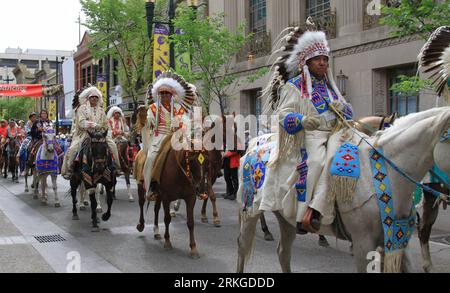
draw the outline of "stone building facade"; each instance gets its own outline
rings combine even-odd
[[[241,81],[261,68],[269,65],[269,58],[272,46],[277,37],[286,27],[305,24],[307,17],[311,15],[323,30],[327,32],[332,53],[330,64],[339,86],[354,107],[356,116],[383,115],[397,111],[403,115],[427,109],[436,106],[436,97],[430,92],[416,96],[398,95],[389,90],[392,84],[397,81],[399,75],[415,75],[417,70],[417,56],[425,41],[419,37],[391,38],[388,27],[379,25],[379,11],[370,6],[371,0],[209,0],[209,14],[225,13],[225,23],[233,32],[240,23],[245,22],[249,32],[255,33],[255,39],[236,57],[235,72],[240,73]],[[251,84],[243,82],[227,105],[228,111],[246,115],[259,113],[264,102],[258,98],[260,90],[266,86],[270,77],[266,76]]]

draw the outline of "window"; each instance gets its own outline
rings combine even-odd
[[[82,68],[82,87],[85,87],[87,84],[87,75],[86,68]]]
[[[86,70],[87,70],[87,83],[90,83],[91,85],[94,84],[92,78],[92,67],[90,66],[88,66]]]
[[[266,32],[266,21],[267,19],[266,0],[250,0],[250,4],[249,8],[250,14],[250,31],[253,33],[259,33]]]
[[[323,16],[328,15],[331,11],[330,0],[308,0],[307,4],[308,4],[307,8],[308,16],[310,16],[314,18]]]
[[[419,100],[418,95],[409,93],[395,93],[389,89],[389,109],[390,114],[398,112],[400,116],[404,116],[413,113],[418,112],[419,104]],[[412,66],[411,67],[401,68],[394,69],[389,72],[389,81],[388,88],[390,89],[394,84],[400,82],[400,75],[411,76],[415,76],[417,69]]]

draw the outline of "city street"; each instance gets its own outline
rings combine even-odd
[[[81,272],[137,273],[231,273],[235,271],[237,255],[238,217],[238,203],[223,199],[220,195],[225,191],[225,182],[219,181],[214,188],[219,195],[218,204],[222,226],[218,229],[211,224],[212,208],[208,208],[209,224],[200,223],[200,203],[196,208],[195,235],[201,259],[190,259],[189,252],[188,232],[183,203],[178,215],[171,224],[171,237],[174,250],[166,251],[163,246],[163,240],[153,240],[153,204],[146,215],[146,230],[140,234],[136,229],[139,213],[137,200],[134,204],[127,201],[125,181],[120,177],[117,189],[118,200],[114,202],[111,221],[100,224],[101,232],[91,233],[90,210],[80,211],[80,221],[72,221],[71,206],[71,199],[68,195],[68,182],[59,177],[58,185],[62,208],[54,208],[52,190],[49,190],[49,206],[41,206],[40,201],[32,199],[32,193],[24,193],[24,180],[21,176],[19,184],[12,183],[10,179],[0,179],[0,264],[0,272],[52,272],[65,273],[73,256],[73,252],[79,253],[81,260]],[[319,247],[317,235],[298,236],[294,244],[292,262],[293,272],[300,273],[339,273],[356,271],[349,250],[350,244],[328,236],[329,248]],[[433,233],[431,246],[432,258],[437,272],[450,272],[450,211],[441,211]],[[255,250],[252,258],[246,268],[246,272],[257,273],[277,273],[281,272],[276,253],[277,242],[268,242],[264,240],[262,231],[258,228]],[[414,236],[412,243],[416,272],[422,272],[418,239]],[[279,234],[278,225],[273,215],[266,214],[269,227],[277,240]],[[160,212],[160,232],[164,234],[163,212]],[[38,236],[52,236],[52,242],[44,243]],[[133,193],[137,199],[136,184],[132,181]],[[103,196],[101,205],[105,207]]]

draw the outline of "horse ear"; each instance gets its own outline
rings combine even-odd
[[[93,137],[93,133],[91,131],[87,131],[87,132],[91,138]]]
[[[108,133],[108,130],[107,130],[103,133],[103,137],[106,137]]]

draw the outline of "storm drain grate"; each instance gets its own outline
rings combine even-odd
[[[62,242],[67,240],[60,235],[58,234],[56,235],[50,235],[38,236],[34,236],[35,239],[40,243],[47,243]]]

